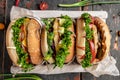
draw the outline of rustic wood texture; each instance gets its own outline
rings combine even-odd
[[[99,11],[104,10],[108,12],[108,16],[107,23],[111,31],[112,39],[111,44],[111,50],[110,52],[113,57],[117,60],[117,64],[116,64],[120,71],[120,61],[119,63],[120,57],[120,45],[119,45],[119,49],[118,51],[112,48],[114,44],[113,44],[115,40],[116,30],[120,30],[120,4],[110,4],[98,5],[94,5],[90,6],[82,7],[82,10],[81,7],[67,8],[62,8],[57,6],[57,4],[62,3],[72,3],[80,1],[81,0],[43,0],[43,1],[47,2],[49,6],[48,10],[77,10],[92,11],[90,10],[97,11],[95,10]],[[10,11],[12,6],[15,5],[15,0],[0,0],[0,22],[5,23],[6,25],[6,29],[2,30],[0,30],[0,62],[0,74],[3,73],[10,73],[10,67],[12,64],[11,60],[9,58],[7,51],[5,47],[5,33],[8,25],[10,21]],[[38,75],[45,80],[120,80],[120,76],[115,77],[113,76],[105,75],[101,76],[98,78],[94,77],[92,74],[85,72],[87,73],[67,73],[63,74],[47,75]],[[35,10],[39,10],[39,5],[42,0],[24,0],[20,0],[19,7],[28,8],[26,9]],[[107,1],[105,0],[93,0],[96,1]],[[3,77],[0,77],[0,80],[3,80]],[[120,44],[120,38],[119,40],[119,44]],[[6,6],[6,8],[4,7]],[[119,12],[119,16],[118,14]],[[6,2],[6,5],[5,4]]]
[[[42,80],[80,80],[80,73],[64,73],[66,74],[62,74],[50,75],[38,75],[42,78],[44,79]],[[79,10],[81,9],[77,7],[73,8],[61,8],[57,6],[57,4],[62,3],[73,3],[79,1],[77,0],[56,0],[52,1],[48,0],[43,0],[48,3],[49,6],[48,10]],[[20,4],[19,2],[19,7],[28,8],[26,9],[35,10],[39,10],[39,5],[42,0],[21,0]],[[10,11],[12,6],[15,5],[15,0],[6,0],[6,11],[5,9],[6,13],[5,16],[6,30],[7,28],[7,27],[10,21]],[[12,64],[11,65],[11,60],[10,60],[7,52],[5,49],[5,56],[4,63],[5,61],[4,67],[5,71],[4,69],[4,73],[10,73],[10,67]]]
[[[119,40],[119,50],[115,50],[114,48],[114,44],[116,35],[116,31],[120,30],[120,15],[117,14],[120,13],[120,4],[102,4],[100,5],[94,5],[85,7],[83,10],[85,10],[86,7],[87,9],[87,10],[102,11],[107,11],[108,12],[108,16],[107,20],[106,24],[107,23],[111,32],[112,37],[111,41],[111,45],[110,54],[117,60],[117,64],[116,64],[119,70],[120,70],[120,61],[119,63],[120,57],[119,59],[120,55],[120,37]],[[92,74],[88,74],[84,73],[83,75],[82,73],[82,80],[120,80],[120,76],[116,76],[115,78],[115,76],[105,75],[101,76],[98,78],[97,78],[93,76],[89,76]],[[96,1],[113,1],[111,0],[93,0]]]
[[[4,35],[5,31],[4,30],[0,30],[0,74],[3,74],[4,72],[4,49],[3,51],[4,47]],[[5,12],[5,0],[0,0],[0,23],[3,23],[4,25],[4,22],[5,18],[4,20],[5,14],[4,16]],[[0,80],[3,80],[4,77],[0,77]]]

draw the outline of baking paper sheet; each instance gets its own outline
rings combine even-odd
[[[54,68],[53,69],[54,65],[46,65],[48,66],[42,65],[38,65],[34,67],[34,69],[28,72],[25,73],[30,73],[47,74],[45,75],[50,74],[57,74],[64,73],[79,72],[88,72],[92,74],[97,77],[99,77],[101,75],[105,74],[117,76],[119,75],[119,71],[116,66],[116,61],[112,56],[108,55],[107,57],[98,64],[91,67],[85,69],[80,66],[82,65],[77,64],[73,62],[74,63],[64,65],[64,67],[63,68],[59,68],[59,67]],[[58,17],[62,15],[68,15],[73,18],[77,18],[80,17],[81,14],[85,12],[87,11],[84,11],[55,11],[51,10],[47,11],[33,10],[28,10],[26,9],[13,6],[11,12],[10,16],[11,20],[22,17],[27,16],[32,16],[36,17],[40,19],[41,18],[57,17]],[[87,12],[91,14],[91,15],[100,17],[102,20],[106,21],[107,16],[107,12],[103,11],[88,11]],[[16,68],[13,64],[13,66],[11,66],[11,73],[23,73],[25,72],[22,72],[21,68],[17,67]]]

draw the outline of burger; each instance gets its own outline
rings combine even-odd
[[[24,69],[25,70],[31,69],[34,65],[37,65],[42,63],[43,59],[43,57],[41,53],[41,44],[40,40],[41,32],[41,25],[38,21],[37,18],[36,18],[22,17],[24,18],[19,18],[15,20],[14,20],[9,24],[6,35],[6,45],[8,52],[9,55],[11,59],[15,65],[20,67]]]
[[[42,47],[41,48],[44,58],[44,60],[48,62],[49,63],[53,63],[56,65],[54,66],[63,67],[64,63],[70,63],[68,62],[72,61],[72,60],[74,56],[74,41],[75,43],[74,36],[74,28],[72,19],[69,16],[65,15],[66,16],[62,16],[57,18],[51,18],[43,19],[43,21],[45,25],[46,26],[42,29],[41,36],[41,43]]]
[[[84,67],[85,68],[90,66],[94,64],[96,64],[102,60],[107,56],[105,55],[108,55],[110,49],[110,45],[111,37],[109,29],[106,23],[103,21],[98,17],[94,17],[92,16],[88,13],[83,13],[80,18],[77,19],[76,34],[76,56],[77,62],[81,64],[83,68]]]

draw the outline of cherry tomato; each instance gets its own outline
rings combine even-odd
[[[91,64],[93,61],[94,61],[96,56],[94,43],[93,42],[92,40],[89,40],[90,50],[92,54]]]
[[[5,26],[3,23],[0,23],[0,30],[3,30]]]
[[[45,2],[41,2],[39,6],[40,9],[43,10],[49,9],[48,8],[48,4]]]
[[[14,0],[16,1],[15,5],[18,6],[20,1],[21,0]]]

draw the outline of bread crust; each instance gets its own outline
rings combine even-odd
[[[98,56],[99,61],[103,60],[109,53],[110,47],[110,42],[111,44],[110,40],[111,42],[111,37],[110,33],[109,28],[105,22],[103,21],[98,17],[94,17],[94,23],[96,26],[98,31],[101,35],[100,34],[101,40],[100,42],[101,44],[99,47],[103,49],[99,49],[102,51],[98,51],[100,52],[97,54],[102,56]]]
[[[40,30],[41,26],[40,25],[35,19],[31,19],[27,27],[27,34],[28,32],[27,37],[27,42],[28,50],[32,64],[38,64],[42,63],[43,59],[43,57],[41,53],[40,46],[41,48],[40,43]]]
[[[54,40],[55,48],[55,49],[57,52],[58,46],[57,47],[59,40],[59,35],[58,31],[59,27],[59,19],[57,18],[56,17],[53,25]]]
[[[12,29],[11,28],[13,24],[14,24],[16,20],[15,20],[11,22],[8,27],[6,33],[6,45],[8,53],[9,56],[13,63],[17,66],[19,66],[18,63],[18,58],[19,60],[17,53],[16,54],[16,49],[14,44],[12,40],[13,35],[12,34]]]
[[[84,20],[80,18],[81,19],[77,19],[76,32],[76,58],[78,63],[82,63],[81,62],[83,59],[85,55],[85,43],[86,39],[85,38],[86,34],[84,26],[85,24],[84,25]]]

